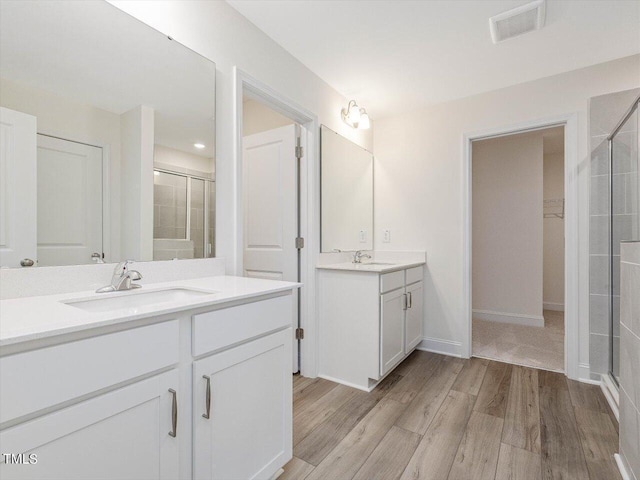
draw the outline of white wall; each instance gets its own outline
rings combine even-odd
[[[180,169],[194,170],[199,172],[208,173],[214,172],[215,167],[214,162],[212,159],[156,144],[154,147],[154,163],[160,163],[166,165],[171,165]]]
[[[543,220],[544,228],[543,279],[543,301],[546,309],[562,310],[564,306],[564,219],[553,217],[548,217]],[[543,188],[545,200],[564,199],[564,154],[560,153],[544,154],[544,171]]]
[[[153,260],[153,202],[154,194],[153,185],[154,111],[150,107],[139,106],[121,115],[121,154],[122,158],[121,199],[122,223],[126,227],[121,230],[121,254],[123,258],[145,261]]]
[[[236,178],[233,129],[235,121],[233,111],[235,100],[233,67],[236,66],[308,110],[317,114],[320,122],[368,149],[372,149],[372,131],[356,131],[342,122],[339,112],[349,101],[336,91],[226,3],[221,1],[197,2],[186,2],[177,0],[149,2],[142,0],[109,0],[115,5],[215,62],[217,71],[216,84],[216,176],[217,180],[216,255],[226,257],[230,273],[234,273],[237,260],[243,252],[237,250],[237,236],[242,226],[237,224],[236,192],[240,179]]]
[[[120,116],[116,114],[84,104],[77,103],[51,93],[6,80],[0,78],[0,105],[15,110],[36,116],[38,133],[102,147],[108,151],[110,177],[109,185],[110,205],[110,255],[106,260],[115,261],[120,259],[120,239],[121,235],[120,214]]]
[[[473,142],[472,151],[472,246],[472,292],[474,318],[540,326],[545,325],[542,316],[543,282],[543,144],[542,133],[538,131]]]
[[[450,351],[459,354],[468,323],[463,307],[463,174],[463,134],[486,129],[511,126],[518,123],[574,112],[578,114],[579,212],[580,305],[579,362],[588,365],[588,235],[589,231],[588,216],[589,171],[587,110],[589,97],[632,88],[640,85],[640,54],[615,61],[411,112],[399,112],[397,117],[377,119],[374,132],[375,174],[375,248],[390,250],[426,250],[428,260],[425,281],[425,337],[446,341]],[[383,229],[391,229],[391,243],[381,243]]]
[[[251,99],[243,100],[243,136],[246,136],[293,124],[295,122],[289,118],[282,115],[263,104],[257,101]]]

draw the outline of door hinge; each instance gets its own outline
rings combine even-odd
[[[304,238],[302,237],[297,237],[295,240],[295,245],[297,249],[301,249],[304,248]]]
[[[295,338],[298,340],[300,340],[304,339],[304,329],[302,328],[296,328],[295,334]]]
[[[295,148],[295,154],[296,158],[300,159],[302,158],[304,154],[304,150],[302,146],[298,145]]]

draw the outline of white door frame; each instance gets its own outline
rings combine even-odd
[[[319,127],[317,115],[307,110],[280,93],[235,66],[233,70],[234,82],[234,169],[236,229],[234,247],[234,271],[238,274],[243,271],[243,218],[242,187],[243,103],[243,98],[246,96],[257,100],[301,125],[307,130],[307,140],[301,165],[300,231],[305,243],[300,259],[300,280],[304,287],[300,291],[300,323],[305,332],[304,346],[301,351],[300,373],[305,376],[317,377],[318,326],[315,311],[315,266],[319,253],[319,246],[317,228],[313,220],[319,218],[319,191],[317,187],[319,176],[319,146],[318,137]]]
[[[463,272],[463,295],[464,313],[468,327],[463,333],[462,351],[464,356],[469,359],[472,355],[472,179],[471,173],[472,159],[472,141],[558,126],[564,126],[564,152],[565,225],[565,339],[565,374],[572,379],[578,379],[579,375],[579,258],[578,203],[578,113],[571,113],[547,118],[520,123],[504,127],[498,127],[464,134],[463,139]]]

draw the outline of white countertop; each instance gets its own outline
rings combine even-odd
[[[133,321],[139,319],[167,314],[291,290],[301,285],[296,283],[231,276],[215,276],[146,285],[142,288],[123,292],[97,294],[93,291],[86,291],[52,295],[26,297],[0,301],[0,347],[17,343]],[[208,295],[177,301],[157,303],[153,305],[96,313],[83,310],[61,302],[92,298],[105,296],[126,295],[163,290],[168,288],[188,288],[214,292]]]
[[[335,270],[352,271],[378,274],[391,272],[424,265],[427,263],[423,261],[409,262],[365,262],[358,264],[351,262],[344,262],[332,264],[319,265],[315,268],[327,270]]]

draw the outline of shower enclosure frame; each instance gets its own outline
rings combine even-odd
[[[187,200],[185,234],[186,232],[185,240],[191,240],[191,210],[190,206],[192,179],[199,180],[204,182],[204,214],[203,225],[204,229],[203,248],[203,258],[210,258],[215,257],[215,247],[214,239],[209,238],[210,218],[211,211],[215,209],[215,202],[212,206],[209,201],[211,188],[215,188],[215,178],[191,173],[186,173],[155,166],[154,165],[153,171],[182,177],[186,179],[186,196]],[[214,210],[213,224],[215,228],[215,212]]]
[[[614,188],[613,184],[614,168],[614,139],[632,115],[640,110],[640,95],[638,95],[607,138],[609,179],[608,185],[609,189],[609,266],[609,293],[608,297],[609,325],[609,359],[608,376],[615,386],[619,389],[619,382],[614,372],[614,291]]]

